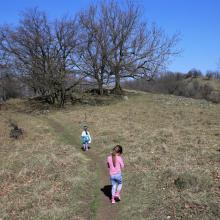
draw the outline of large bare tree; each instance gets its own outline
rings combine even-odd
[[[4,51],[8,54],[11,63],[16,71],[35,92],[48,98],[49,103],[54,103],[56,100],[62,106],[64,105],[66,93],[80,81],[78,80],[70,84],[69,76],[75,73],[75,65],[74,57],[77,45],[77,26],[74,19],[61,19],[54,22],[49,21],[45,13],[40,11],[37,9],[33,9],[25,12],[18,26],[14,27],[4,26],[0,28],[0,50]]]
[[[150,25],[142,21],[141,12],[140,8],[131,1],[124,1],[123,8],[117,0],[102,1],[97,8],[94,4],[87,10],[83,11],[78,14],[78,19],[65,18],[54,21],[48,20],[46,14],[36,9],[26,11],[23,15],[18,26],[0,26],[0,54],[4,54],[13,70],[15,74],[19,75],[36,93],[46,97],[51,104],[57,102],[62,106],[64,105],[66,94],[70,91],[86,77],[96,81],[99,88],[100,94],[103,94],[103,85],[108,84],[113,78],[115,85],[114,92],[117,94],[122,94],[121,83],[122,78],[138,78],[145,77],[149,79],[158,73],[164,67],[171,56],[176,54],[175,48],[178,38],[177,34],[171,37],[167,37],[162,30],[155,25]]]
[[[144,77],[151,78],[160,71],[160,69],[166,65],[169,57],[177,53],[174,49],[178,40],[178,35],[175,35],[170,38],[166,36],[162,30],[155,25],[149,25],[146,23],[141,21],[141,11],[139,6],[130,1],[126,1],[124,7],[122,8],[119,2],[114,0],[102,2],[101,10],[101,19],[103,19],[106,27],[109,39],[108,40],[108,67],[115,79],[115,86],[114,91],[119,95],[122,91],[120,83],[122,78],[128,77],[137,78]]]
[[[104,20],[97,16],[98,14],[97,9],[93,4],[89,9],[79,13],[79,21],[81,33],[81,38],[80,36],[81,41],[79,49],[79,60],[78,64],[83,73],[90,78],[95,79],[98,84],[99,92],[102,96],[103,93],[103,85],[107,84],[109,80],[109,73],[107,63],[107,57],[109,52],[108,49],[109,40],[107,30],[107,28],[104,23]]]

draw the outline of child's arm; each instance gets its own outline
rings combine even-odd
[[[109,165],[108,157],[107,159],[107,167],[110,168],[110,163]]]
[[[81,135],[81,142],[83,143],[84,142],[85,132],[83,131]]]
[[[88,133],[89,139],[89,143],[91,143],[91,139],[92,141],[89,131]]]
[[[120,158],[120,162],[119,160],[121,168],[123,169],[124,167],[124,162],[121,156]]]

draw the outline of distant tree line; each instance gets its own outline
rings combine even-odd
[[[207,71],[204,75],[200,70],[192,69],[186,73],[174,72],[167,72],[161,73],[156,76],[150,81],[144,78],[136,80],[128,80],[123,83],[124,87],[129,89],[140,90],[148,92],[167,94],[172,94],[174,95],[188,97],[200,99],[205,99],[216,103],[220,103],[220,71]]]
[[[140,6],[129,1],[124,2],[123,6],[115,0],[102,1],[97,5],[93,4],[85,10],[78,12],[74,18],[70,17],[65,17],[53,20],[49,20],[47,14],[37,9],[26,10],[22,15],[18,25],[4,25],[0,26],[0,74],[6,71],[13,74],[12,81],[16,78],[29,87],[35,94],[46,97],[48,102],[52,104],[57,103],[62,107],[65,102],[67,94],[83,83],[94,82],[98,87],[99,93],[103,95],[103,86],[111,84],[114,85],[113,93],[118,94],[122,94],[121,82],[123,79],[130,78],[138,79],[143,77],[150,79],[163,69],[170,57],[179,52],[175,49],[178,41],[178,35],[176,34],[170,37],[166,36],[163,30],[154,24],[151,25],[144,21],[141,11]],[[2,76],[1,82],[6,78]]]

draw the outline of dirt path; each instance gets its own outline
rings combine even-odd
[[[98,198],[96,212],[94,217],[89,218],[89,220],[91,219],[104,220],[116,220],[117,218],[117,208],[119,204],[115,203],[117,204],[112,205],[110,202],[111,190],[111,186],[109,180],[108,172],[107,171],[105,158],[101,158],[97,155],[93,149],[95,149],[95,146],[93,145],[92,149],[84,153],[90,158],[92,162],[91,166],[95,165],[95,169],[97,173],[98,179],[97,178],[98,191],[97,200]],[[69,142],[71,142],[70,144],[76,145],[76,138],[78,137],[74,137],[72,133],[68,132],[67,131],[64,126],[55,120],[51,118],[47,119],[49,125],[53,128],[55,132],[59,134],[59,136],[65,135],[64,136],[66,138],[68,134],[68,138]],[[91,192],[92,195],[95,192]],[[80,147],[79,145],[79,150],[81,150]]]
[[[90,159],[91,157],[92,161],[96,161],[96,166],[98,174],[99,179],[98,182],[98,186],[100,190],[99,197],[99,201],[97,209],[96,219],[101,220],[116,220],[117,218],[116,216],[118,203],[113,205],[110,203],[111,191],[111,186],[109,182],[109,177],[107,171],[106,164],[105,160],[100,159],[92,150],[90,150],[87,152]]]

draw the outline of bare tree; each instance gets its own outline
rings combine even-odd
[[[62,19],[55,22],[50,22],[47,18],[46,14],[36,9],[25,12],[19,25],[15,28],[6,26],[0,28],[0,50],[4,51],[10,56],[10,62],[15,68],[16,72],[35,92],[48,98],[48,102],[52,103],[59,102],[60,106],[64,106],[66,92],[72,89],[75,85],[79,83],[80,79],[74,82],[70,85],[69,77],[71,74],[75,75],[75,69],[76,65],[74,61],[74,55],[77,45],[77,26],[74,19]]]
[[[178,39],[177,34],[170,38],[167,37],[162,30],[155,25],[148,25],[141,21],[141,9],[131,1],[127,1],[124,8],[115,0],[101,1],[100,8],[93,5],[88,9],[78,14],[79,20],[68,18],[59,19],[54,22],[49,21],[45,13],[36,9],[26,11],[17,27],[5,26],[0,26],[0,53],[5,54],[7,61],[17,76],[18,76],[33,89],[36,94],[46,97],[48,102],[53,103],[57,102],[62,106],[64,105],[66,94],[70,91],[85,78],[88,78],[96,81],[99,88],[100,94],[103,94],[103,85],[108,84],[113,78],[115,85],[114,92],[117,94],[122,94],[121,83],[122,78],[140,78],[144,77],[150,79],[164,67],[170,57],[175,54],[174,48]]]
[[[115,93],[120,94],[122,91],[120,83],[121,79],[129,77],[136,78],[144,77],[151,78],[165,65],[169,57],[177,53],[173,49],[177,42],[179,36],[175,35],[170,38],[166,37],[163,31],[155,25],[148,25],[141,21],[141,12],[139,7],[130,1],[127,2],[126,7],[122,8],[118,2],[113,0],[102,3],[101,11],[102,17],[107,28],[109,38],[108,43],[109,48],[108,61],[109,69],[111,70],[111,74],[115,76]]]
[[[79,67],[85,75],[96,80],[98,85],[100,95],[103,95],[103,85],[108,83],[109,79],[109,72],[107,67],[108,45],[109,44],[108,39],[109,41],[108,35],[107,28],[103,22],[103,19],[97,16],[97,8],[91,5],[89,9],[79,14],[80,23],[81,31],[81,43],[79,49],[79,64],[78,62]]]

